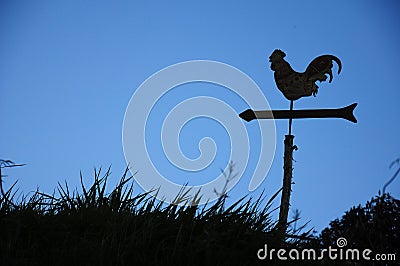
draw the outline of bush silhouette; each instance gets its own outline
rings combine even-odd
[[[374,196],[364,207],[360,205],[353,207],[342,216],[342,218],[331,221],[329,227],[321,231],[320,238],[323,246],[336,246],[336,241],[340,236],[347,239],[347,248],[370,249],[375,253],[394,253],[400,249],[400,201],[387,194]]]

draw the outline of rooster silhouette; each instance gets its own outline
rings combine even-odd
[[[338,75],[341,71],[342,65],[340,60],[336,56],[330,55],[321,55],[314,59],[308,66],[305,72],[301,73],[294,71],[288,62],[283,59],[286,55],[283,51],[276,49],[269,58],[271,63],[271,68],[274,72],[274,78],[278,88],[288,100],[293,101],[306,96],[316,95],[318,91],[318,86],[315,84],[317,80],[321,82],[326,81],[327,77],[326,74],[329,74],[329,84],[332,80],[333,76],[332,72],[333,62],[334,60],[338,65]]]

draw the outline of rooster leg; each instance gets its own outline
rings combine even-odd
[[[315,84],[313,84],[312,93],[313,96],[315,97],[318,92],[318,88],[320,88]]]

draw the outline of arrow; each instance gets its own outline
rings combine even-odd
[[[334,109],[327,109],[305,110],[274,110],[254,111],[249,109],[239,114],[239,117],[243,119],[248,122],[255,119],[287,119],[294,118],[292,119],[303,118],[342,118],[357,124],[357,120],[353,113],[354,110],[358,103],[354,103],[350,105],[342,108]]]

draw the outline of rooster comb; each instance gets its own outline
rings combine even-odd
[[[283,50],[277,49],[271,54],[270,58],[274,57],[278,57],[283,58],[287,55],[282,51]]]

